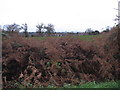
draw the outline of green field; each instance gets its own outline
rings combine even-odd
[[[78,36],[69,36],[72,37],[79,38],[83,40],[89,41],[93,41],[95,37],[100,37],[100,35],[82,35]],[[49,37],[32,37],[39,40],[43,40]],[[52,36],[51,37],[55,38],[59,38],[61,37],[53,36],[55,37]],[[61,36],[63,38],[67,36]]]
[[[83,35],[79,36],[73,36],[79,38],[83,40],[89,41],[93,41],[95,37],[100,37],[100,35]]]
[[[39,40],[43,40],[47,37],[31,37],[36,39]]]

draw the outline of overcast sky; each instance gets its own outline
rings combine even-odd
[[[63,31],[72,31],[76,32],[78,31],[83,32],[88,28],[92,28],[93,30],[97,30],[102,31],[102,28],[109,26],[111,27],[115,25],[115,21],[112,19],[115,19],[118,11],[113,8],[118,8],[118,0],[0,0],[0,25],[16,23],[19,24],[27,23],[29,28],[29,31],[36,31],[36,27],[35,27],[38,23],[42,23],[46,24],[50,23],[54,25],[55,26],[55,30],[58,31],[62,32]]]

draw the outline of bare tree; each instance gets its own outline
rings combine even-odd
[[[89,33],[87,34],[91,35],[93,31],[91,28],[87,28],[89,29],[86,29],[85,33]]]
[[[36,24],[37,30],[37,34],[38,32],[40,36],[42,36],[44,28],[44,24],[42,23],[37,25]]]
[[[49,35],[55,32],[54,29],[55,31],[54,26],[55,25],[49,24],[48,25],[44,27],[47,31],[45,32]]]
[[[22,29],[21,26],[15,23],[9,25],[5,25],[3,26],[4,30],[8,31],[9,32],[18,32]]]
[[[27,32],[28,27],[26,23],[24,24],[22,24],[22,28],[24,31],[25,37],[28,37],[28,30]]]

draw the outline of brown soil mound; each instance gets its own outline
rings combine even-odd
[[[53,84],[59,86],[61,86],[66,83],[76,84],[80,84],[84,82],[93,81],[112,80],[116,80],[120,79],[120,67],[120,55],[119,46],[117,36],[118,29],[117,28],[113,28],[109,33],[105,34],[100,38],[95,38],[97,39],[93,42],[86,41],[80,40],[76,38],[66,37],[62,38],[49,38],[45,40],[25,39],[21,37],[14,37],[14,36],[3,40],[3,47],[2,52],[3,58],[2,56],[3,74],[3,87],[6,88],[15,87],[15,85],[12,86],[12,82],[10,85],[10,82],[15,81],[15,80],[21,84],[27,87],[31,87],[27,84],[30,83],[34,86],[42,86],[40,85],[47,86]]]

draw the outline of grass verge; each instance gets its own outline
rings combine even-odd
[[[102,88],[100,89],[105,88],[120,88],[119,84],[120,86],[120,80],[116,81],[102,82],[98,83],[94,82],[88,82],[84,84],[78,85],[65,84],[61,87],[53,86],[55,85],[50,85],[46,87],[42,86],[38,87],[32,87],[32,86],[29,88],[54,88],[59,89],[72,88]],[[25,87],[24,86],[19,84],[18,88],[27,88]]]

